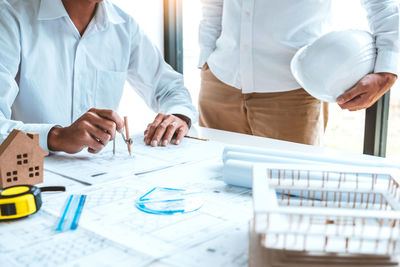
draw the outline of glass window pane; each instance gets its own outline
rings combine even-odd
[[[329,103],[329,116],[328,123],[324,139],[324,146],[330,148],[338,149],[353,152],[362,153],[363,149],[364,130],[365,120],[365,111],[352,112],[343,110],[335,103]],[[353,1],[338,0],[332,1],[333,19],[333,29],[335,30],[356,29],[369,30],[365,11],[361,6],[359,1]]]
[[[336,103],[329,103],[329,116],[328,123],[324,137],[323,142],[324,147],[352,152],[360,153],[364,152],[363,151],[364,127],[365,123],[365,111],[358,111],[354,112],[346,111],[342,110]]]
[[[200,91],[200,71],[197,67],[199,56],[198,31],[198,26],[200,22],[202,13],[201,12],[201,4],[199,0],[182,0],[183,20],[183,50],[184,60],[183,64],[184,68],[184,78],[185,84],[191,94],[193,103],[197,108],[199,89]]]
[[[398,81],[391,90],[390,96],[389,119],[388,125],[387,148],[386,152],[387,158],[395,159],[400,161],[400,102],[400,85]]]

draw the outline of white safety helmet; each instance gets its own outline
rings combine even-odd
[[[311,95],[318,99],[328,102],[336,102],[337,97],[353,87],[363,77],[373,71],[376,57],[376,50],[375,41],[373,37],[369,32],[358,30],[334,31],[324,35],[310,44],[302,48],[296,53],[291,62],[291,72],[298,83]]]

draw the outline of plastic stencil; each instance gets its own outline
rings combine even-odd
[[[203,204],[203,200],[200,196],[200,192],[196,191],[192,191],[183,189],[179,189],[159,187],[155,187],[137,200],[136,200],[135,204],[138,209],[144,212],[153,214],[166,215],[179,214],[191,212],[198,210]]]

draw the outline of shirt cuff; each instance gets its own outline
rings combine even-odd
[[[168,109],[165,113],[168,114],[178,114],[183,115],[187,117],[191,120],[191,123],[192,125],[196,123],[197,121],[198,115],[197,111],[194,110],[183,106],[176,106]]]
[[[208,48],[202,48],[200,52],[200,55],[198,64],[198,68],[202,68],[203,66],[207,61],[210,55],[213,53],[214,49]]]
[[[378,51],[377,57],[375,63],[374,73],[380,73],[384,72],[391,73],[398,75],[399,71],[399,62],[400,58],[399,57],[399,53],[395,52],[387,51]]]
[[[39,134],[39,144],[43,150],[44,149],[48,154],[49,151],[47,143],[49,131],[54,127],[58,125],[55,124],[23,124],[23,126],[19,129],[22,131],[26,133],[30,132]]]

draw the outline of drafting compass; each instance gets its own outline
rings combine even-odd
[[[133,144],[133,140],[130,138],[129,131],[128,123],[128,119],[125,115],[124,120],[124,126],[126,134],[126,137],[124,134],[122,128],[119,132],[122,136],[123,140],[127,146],[128,151],[130,156],[131,156],[131,145]],[[116,138],[114,136],[113,145],[113,155],[117,154],[116,153],[116,143],[115,143]]]

